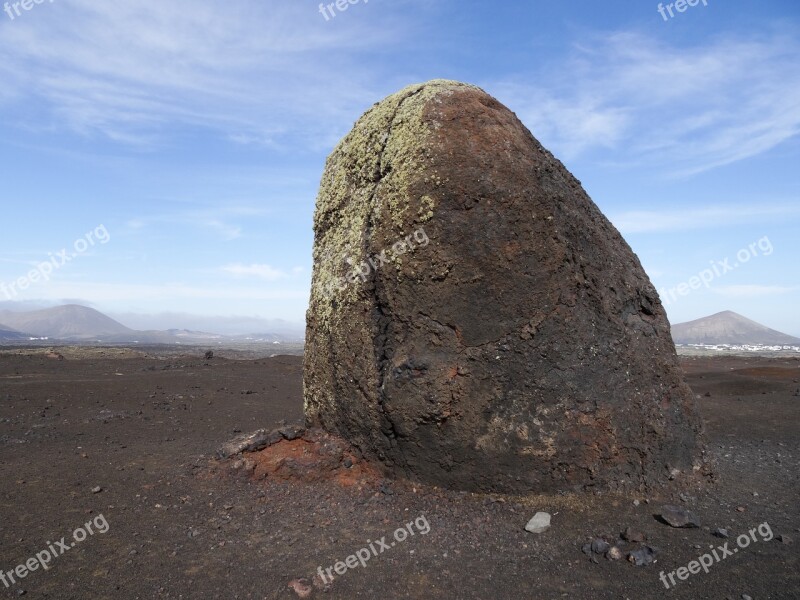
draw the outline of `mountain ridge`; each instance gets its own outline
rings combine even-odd
[[[715,345],[720,344],[743,345],[800,345],[800,338],[783,333],[765,326],[730,310],[717,313],[691,321],[676,324],[671,327],[673,339],[676,344],[696,344]]]

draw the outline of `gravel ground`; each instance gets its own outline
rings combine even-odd
[[[0,569],[17,580],[7,587],[0,581],[0,597],[58,598],[298,598],[308,585],[310,598],[532,599],[589,598],[782,599],[799,599],[800,482],[799,477],[800,360],[796,358],[682,357],[689,383],[700,398],[717,479],[701,490],[665,491],[648,496],[584,495],[488,497],[372,478],[305,483],[273,477],[260,480],[213,457],[216,448],[239,433],[301,421],[301,356],[283,356],[254,360],[202,359],[202,352],[193,356],[96,350],[58,360],[32,352],[0,353]],[[614,540],[628,526],[640,531],[658,552],[654,564],[638,567],[625,560],[593,560],[580,549],[598,535]],[[660,579],[726,542],[733,554],[667,588]],[[676,504],[697,514],[701,528],[672,529],[654,517],[664,504]],[[52,544],[57,553],[62,535],[69,550],[20,579],[13,570]],[[371,546],[378,552],[324,584],[318,573]],[[539,535],[524,531],[525,524],[539,510],[552,513],[551,529]],[[72,547],[73,531],[87,523],[95,530]],[[738,548],[737,536],[755,530],[747,547]],[[400,526],[415,532],[400,542],[393,536]],[[714,528],[729,529],[728,540],[712,536]],[[626,543],[625,553],[643,544]]]

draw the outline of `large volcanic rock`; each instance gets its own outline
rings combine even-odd
[[[597,485],[605,487],[643,486],[667,478],[676,469],[689,474],[699,458],[699,419],[691,392],[682,379],[664,310],[637,257],[564,166],[539,144],[513,113],[478,88],[445,80],[408,87],[370,108],[329,157],[316,203],[313,293],[306,323],[305,406],[307,423],[341,435],[369,456],[379,458],[391,473],[460,489],[507,491],[551,491]]]

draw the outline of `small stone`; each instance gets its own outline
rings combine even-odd
[[[205,360],[209,360],[213,359],[214,355],[213,351],[208,350],[210,351],[205,352],[204,357]]]
[[[601,538],[597,538],[591,542],[591,548],[592,552],[602,555],[606,553],[610,549],[610,544]]]
[[[680,528],[686,527],[691,528],[700,526],[699,519],[691,512],[678,506],[670,505],[666,505],[662,507],[661,518],[668,524],[673,527]]]
[[[742,594],[742,600],[753,600],[752,597],[746,594]]]
[[[636,530],[631,527],[627,527],[622,534],[623,539],[629,542],[642,542],[646,541],[647,537],[643,532]]]
[[[637,507],[640,505],[640,501],[637,499],[636,498],[633,502],[633,505]]]
[[[254,451],[259,448],[263,448],[268,434],[263,428],[254,432],[246,434],[241,434],[224,444],[221,448],[217,450],[216,456],[220,459],[226,459],[245,452]],[[233,433],[240,433],[236,429]]]
[[[353,461],[349,458],[345,458],[343,462],[344,467],[348,469],[352,467],[353,465]]]
[[[706,397],[711,397],[711,393],[709,392],[707,392],[703,395]]]
[[[623,554],[621,550],[616,546],[612,546],[605,555],[608,560],[618,560],[622,558]]]
[[[310,582],[306,579],[296,579],[289,582],[288,587],[293,589],[293,591],[297,594],[299,598],[308,598],[313,591],[313,587]]]
[[[102,492],[102,488],[99,486],[95,486],[97,487],[92,488],[91,492],[94,494],[96,494]]]
[[[525,528],[526,531],[539,534],[544,532],[550,528],[551,516],[548,512],[538,512],[530,519]]]
[[[793,543],[793,539],[789,536],[785,534],[780,534],[777,536],[777,540],[784,544],[788,545]]]
[[[723,528],[715,528],[715,529],[711,531],[711,534],[716,537],[722,538],[724,539],[729,537],[729,533],[727,529]]]
[[[297,425],[290,425],[285,427],[284,427],[279,430],[281,434],[287,441],[291,441],[300,438],[305,433],[305,428],[301,426]]]
[[[744,512],[745,512],[746,508],[744,506],[740,506],[736,508],[736,511],[741,513]]]
[[[636,566],[646,566],[654,562],[657,554],[657,550],[650,546],[645,545],[638,549],[628,553],[628,560]]]

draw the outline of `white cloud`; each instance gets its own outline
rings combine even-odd
[[[257,278],[269,281],[274,281],[288,276],[283,271],[274,268],[266,264],[254,264],[246,265],[239,263],[223,266],[220,271],[238,277]]]

